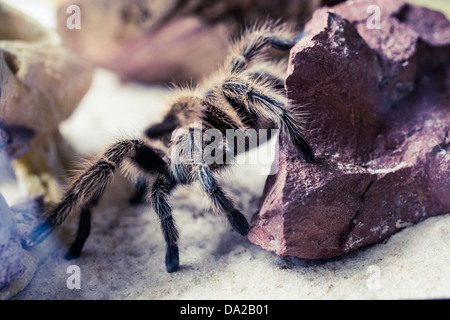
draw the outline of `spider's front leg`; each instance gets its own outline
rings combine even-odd
[[[170,164],[171,172],[178,182],[182,184],[189,184],[198,181],[202,189],[210,199],[211,203],[216,210],[226,216],[233,229],[245,237],[248,234],[250,227],[244,215],[236,209],[232,201],[225,193],[219,185],[213,175],[213,165],[210,167],[203,159],[205,144],[196,139],[196,135],[201,133],[202,136],[209,126],[205,126],[200,129],[200,127],[186,131],[181,130],[175,137],[171,150],[171,160]],[[224,166],[221,164],[214,169],[218,170]],[[228,150],[224,149],[221,154],[225,154]],[[199,128],[199,132],[195,133]]]
[[[314,151],[303,137],[301,127],[302,122],[301,113],[294,112],[284,90],[284,79],[285,69],[280,73],[282,65],[258,63],[258,59],[263,59],[269,48],[288,51],[296,44],[300,37],[286,25],[268,22],[249,29],[232,45],[232,52],[226,60],[225,68],[226,72],[218,95],[223,95],[227,101],[239,114],[251,119],[262,117],[273,122],[292,143],[295,147],[300,157],[308,162],[312,162],[314,158]]]
[[[151,195],[152,203],[155,211],[160,221],[161,227],[165,241],[167,245],[165,261],[167,272],[172,273],[178,270],[179,266],[179,257],[178,240],[179,236],[172,213],[172,209],[168,202],[168,199],[171,193],[176,187],[176,181],[168,172],[163,174],[158,175],[152,186]]]
[[[244,215],[234,207],[234,205],[232,201],[219,186],[210,169],[206,164],[199,164],[196,168],[197,177],[201,187],[203,191],[207,194],[211,201],[214,207],[225,214],[229,222],[233,228],[235,230],[243,236],[247,235],[250,229],[248,222]]]

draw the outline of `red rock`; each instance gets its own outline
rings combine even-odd
[[[249,234],[250,241],[281,256],[294,256],[311,259],[336,257],[353,251],[364,246],[380,242],[406,227],[430,217],[450,212],[450,23],[443,14],[399,1],[362,1],[345,2],[332,8],[318,9],[306,27],[310,34],[292,49],[286,85],[289,97],[309,114],[305,135],[317,152],[317,160],[311,164],[300,161],[290,144],[282,139],[280,143],[279,172],[267,179],[261,209]],[[367,30],[368,4],[381,7],[380,29]]]

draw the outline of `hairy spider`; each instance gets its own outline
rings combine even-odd
[[[211,201],[212,207],[225,215],[234,230],[244,236],[249,233],[249,225],[243,214],[235,208],[233,202],[220,187],[214,175],[231,164],[225,162],[207,163],[201,160],[195,162],[195,154],[205,149],[205,143],[198,144],[194,138],[196,131],[205,132],[213,128],[224,133],[228,129],[264,129],[276,127],[290,140],[301,158],[309,162],[314,160],[314,152],[302,136],[301,129],[302,120],[301,115],[288,100],[284,88],[284,80],[286,69],[286,61],[274,62],[269,57],[268,53],[274,49],[288,51],[296,42],[296,34],[283,24],[267,22],[246,29],[230,45],[230,53],[222,69],[206,82],[205,89],[187,89],[181,90],[163,121],[145,130],[145,140],[125,140],[115,143],[98,158],[92,160],[92,164],[78,176],[67,190],[61,202],[52,207],[45,221],[33,231],[26,245],[30,247],[41,242],[74,211],[80,212],[79,225],[76,237],[65,258],[75,258],[80,255],[84,244],[90,232],[91,220],[91,209],[97,205],[101,196],[112,179],[116,170],[121,169],[139,181],[138,193],[133,200],[138,201],[146,193],[159,219],[167,248],[165,262],[168,273],[175,272],[179,266],[178,232],[168,200],[171,194],[177,186],[198,182]],[[235,155],[247,151],[248,148],[229,147],[230,140],[222,143],[223,155]],[[155,146],[158,140],[167,142],[168,150]]]

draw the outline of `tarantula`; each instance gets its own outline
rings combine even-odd
[[[163,121],[145,130],[145,140],[125,140],[115,143],[98,158],[94,159],[89,167],[78,176],[67,190],[61,202],[52,207],[45,221],[34,230],[25,245],[31,247],[41,242],[74,211],[80,211],[78,231],[66,257],[70,259],[79,257],[90,232],[91,220],[91,209],[96,206],[117,169],[121,169],[141,181],[137,200],[146,192],[160,221],[161,227],[167,247],[165,260],[166,268],[169,273],[175,272],[179,266],[178,232],[168,200],[171,194],[178,185],[185,185],[198,182],[211,201],[212,207],[225,215],[234,230],[244,236],[249,233],[249,225],[244,215],[236,209],[232,201],[221,188],[214,175],[231,164],[225,163],[207,163],[194,160],[196,153],[201,152],[206,148],[205,142],[198,145],[193,138],[196,131],[205,132],[212,128],[224,133],[228,129],[250,129],[276,127],[290,140],[301,158],[308,162],[312,162],[314,158],[313,150],[303,137],[301,131],[302,117],[286,97],[284,82],[286,63],[269,60],[268,52],[274,50],[289,51],[297,41],[297,35],[285,25],[267,22],[246,29],[230,45],[231,51],[219,73],[207,81],[205,89],[195,89],[181,90]],[[224,140],[221,146],[224,156],[228,154],[236,155],[245,151],[249,148],[230,147],[230,141]],[[167,141],[168,151],[156,146],[153,141]]]

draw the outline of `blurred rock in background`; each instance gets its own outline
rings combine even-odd
[[[57,28],[66,45],[84,59],[94,64],[117,72],[124,81],[155,83],[198,81],[216,69],[227,53],[228,42],[231,35],[239,31],[246,25],[269,18],[277,19],[297,25],[300,30],[309,19],[313,12],[323,4],[333,3],[341,1],[267,0],[234,0],[222,1],[192,0],[78,0],[58,0]],[[69,5],[79,6],[81,17],[81,29],[71,29],[67,27],[67,21],[71,15]]]
[[[17,235],[18,233],[13,217],[13,215],[3,196],[0,193],[0,288],[11,282],[11,281],[19,279],[25,270],[24,258],[24,254]]]

